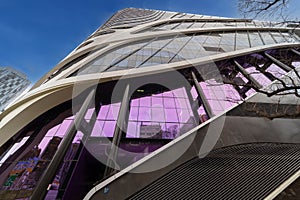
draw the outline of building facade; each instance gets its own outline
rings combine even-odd
[[[237,19],[142,9],[128,8],[118,12],[33,86],[30,92],[0,115],[0,150],[1,156],[0,197],[6,199],[93,199],[204,198],[234,198],[238,199],[275,198],[295,180],[300,169],[298,158],[300,135],[298,95],[300,51],[299,29],[286,24],[256,21],[248,19]]]
[[[30,82],[26,76],[26,75],[9,67],[0,67],[0,110],[1,112],[20,95],[29,87],[30,83]]]

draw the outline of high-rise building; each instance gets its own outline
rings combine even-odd
[[[277,23],[151,10],[128,8],[118,12],[33,86],[29,92],[0,116],[0,183],[1,187],[0,198],[5,199],[189,199],[266,199],[292,197],[295,192],[300,170],[299,82],[300,47],[299,30],[290,24]]]
[[[11,103],[17,98],[29,87],[30,83],[30,82],[26,76],[26,75],[12,68],[8,67],[0,67],[0,112],[1,112]]]

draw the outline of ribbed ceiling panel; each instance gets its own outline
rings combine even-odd
[[[159,179],[128,199],[261,199],[265,197],[299,169],[300,167],[300,144],[267,144],[249,144],[229,147],[213,151],[209,155],[202,159],[196,158],[182,165]]]

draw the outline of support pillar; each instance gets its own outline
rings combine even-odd
[[[260,83],[253,78],[250,73],[245,70],[238,62],[234,60],[234,63],[235,65],[239,70],[247,79],[251,81],[254,86],[255,87],[259,89],[263,87]]]
[[[211,108],[209,103],[206,98],[202,89],[193,71],[192,73],[191,71],[192,75],[192,76],[196,90],[198,95],[201,99],[204,109],[209,118],[213,117],[214,115]]]
[[[85,100],[82,106],[76,116],[74,120],[71,124],[66,133],[58,149],[54,155],[53,158],[46,169],[39,181],[31,197],[31,199],[38,200],[43,200],[47,192],[47,187],[48,189],[49,184],[51,184],[56,174],[58,169],[66,154],[77,132],[77,126],[79,126],[84,118],[85,115],[94,97],[95,92],[95,88],[89,94]]]
[[[285,71],[287,72],[291,71],[291,68],[287,65],[283,63],[267,53],[264,53],[264,55],[277,65]]]
[[[111,167],[117,165],[117,160],[118,150],[122,136],[124,137],[124,131],[126,131],[127,127],[128,120],[129,114],[130,100],[129,91],[130,93],[130,88],[129,84],[127,84],[123,97],[120,108],[117,120],[117,123],[115,128],[112,142],[110,150],[107,161],[104,177],[106,177],[112,174],[115,169]]]

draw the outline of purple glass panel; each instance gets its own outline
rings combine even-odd
[[[170,92],[164,92],[163,95],[165,97],[173,97],[173,95],[172,91],[168,91]]]
[[[151,110],[151,120],[157,122],[165,122],[165,116],[164,111],[162,107],[152,107]]]
[[[160,94],[154,94],[150,96],[132,100],[131,105],[129,117],[129,121],[127,133],[127,137],[144,137],[167,138],[171,137],[168,131],[168,125],[166,128],[166,124],[176,125],[178,129],[186,123],[190,124],[194,123],[194,119],[192,116],[192,112],[189,100],[186,93],[185,88],[180,88],[173,91],[164,92]],[[179,124],[183,122],[183,125]]]
[[[138,111],[139,107],[131,107],[130,113],[129,116],[129,120],[132,120],[137,121],[138,119]]]
[[[165,108],[164,111],[165,109],[166,118],[166,122],[178,122],[178,117],[176,109],[171,109]]]
[[[180,98],[176,98],[175,100],[175,104],[177,108],[187,109],[191,110],[190,105],[188,101],[188,99]]]
[[[251,89],[246,93],[247,97],[248,97],[255,93],[256,91],[253,89]]]
[[[60,124],[52,128],[47,132],[45,136],[47,137],[48,136],[54,136],[55,135],[57,131],[60,126]]]
[[[91,118],[94,112],[95,108],[90,108],[92,109],[88,109],[86,114],[85,117],[86,121],[87,120],[88,123]]]
[[[295,67],[299,67],[300,66],[300,62],[292,62],[292,65]]]
[[[162,93],[157,93],[159,94],[153,94],[152,97],[162,97],[163,96]]]
[[[162,107],[163,105],[163,98],[159,97],[152,97],[152,106],[156,106],[157,105]]]
[[[80,131],[78,131],[75,136],[72,143],[76,143],[79,144],[80,143],[82,139],[84,134]]]
[[[139,125],[138,122],[129,122],[128,125],[127,129],[127,133],[126,137],[131,138],[135,138],[139,136],[139,134],[137,130]]]
[[[183,109],[177,109],[178,116],[179,120],[179,122],[183,123],[187,123],[190,119],[192,116],[193,115],[191,110]]]
[[[41,149],[40,155],[42,155],[49,142],[53,137],[44,137],[38,146],[39,149]]]
[[[237,91],[234,89],[232,85],[219,83],[213,80],[210,80],[206,82],[201,82],[200,84],[209,103],[212,109],[213,113],[218,114],[230,108],[240,101],[241,100],[239,95]]]
[[[108,113],[106,119],[109,120],[116,120],[118,116],[119,108],[120,107],[111,105],[109,108]]]
[[[228,84],[225,84],[224,87],[225,90],[227,95],[226,94],[228,102],[233,102],[231,103],[235,104],[240,101],[241,101],[241,99],[239,93],[235,90],[233,86]]]
[[[284,75],[286,74],[286,72],[276,65],[274,64],[270,65],[266,70],[268,72],[269,72],[276,77],[279,78]]]
[[[105,106],[101,106],[97,119],[102,119],[102,120],[106,119],[107,114],[110,107],[109,105],[103,105]]]
[[[131,101],[131,106],[139,106],[139,99],[134,99],[132,100]]]
[[[143,107],[151,107],[151,98],[149,97],[143,97],[145,98],[141,98],[140,101],[140,106]]]
[[[116,125],[116,121],[106,121],[103,128],[102,135],[106,137],[113,137],[114,131]]]
[[[178,97],[181,98],[188,98],[186,92],[185,93],[185,88],[181,88],[173,90],[173,92],[174,96],[178,98]]]
[[[165,98],[163,99],[164,105],[164,107],[167,108],[175,108],[175,105],[174,98]]]
[[[104,122],[104,121],[97,120],[95,123],[94,127],[92,131],[91,136],[95,137],[99,137],[103,135],[102,133]]]
[[[151,121],[151,108],[141,107],[139,109],[139,116],[138,120],[141,121]]]
[[[255,69],[255,67],[252,67],[245,69],[250,73],[253,78],[259,82],[262,86],[266,86],[270,84],[271,82],[267,77]]]
[[[180,126],[180,124],[178,123],[166,123],[166,130],[164,131],[163,138],[170,139],[175,138],[179,136]]]
[[[74,120],[66,120],[68,119],[64,120],[59,128],[56,133],[55,136],[62,137],[60,138],[64,137],[65,133],[66,135],[66,132],[73,121]]]

